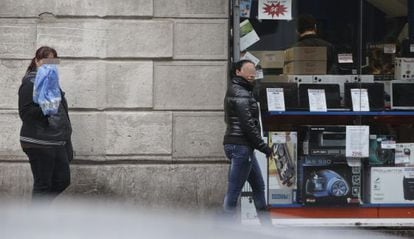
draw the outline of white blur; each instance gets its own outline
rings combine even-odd
[[[277,226],[277,220],[273,220],[274,225],[270,227],[265,227],[257,225],[243,225],[235,223],[230,223],[214,214],[192,215],[188,212],[159,210],[152,210],[106,202],[92,201],[73,201],[60,202],[47,205],[41,204],[24,205],[12,203],[2,203],[0,207],[0,239],[7,239],[95,239],[124,238],[179,239],[205,239],[235,238],[239,239],[250,238],[258,239],[262,238],[311,239],[323,238],[330,239],[340,239],[359,238],[363,239],[400,238],[386,234],[358,229],[340,228],[317,228],[285,227]]]

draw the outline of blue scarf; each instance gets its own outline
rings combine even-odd
[[[34,102],[40,105],[41,108],[44,115],[52,115],[57,114],[58,110],[61,100],[61,92],[60,90],[58,73],[56,65],[50,64],[45,64],[38,68],[35,80],[34,82],[33,99]]]

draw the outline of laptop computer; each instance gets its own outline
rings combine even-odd
[[[344,84],[345,92],[345,96],[344,94],[345,102],[345,107],[352,109],[352,104],[351,89],[367,89],[370,111],[383,111],[385,108],[385,98],[384,83],[346,83]]]
[[[391,81],[391,109],[400,110],[414,110],[414,80],[393,80],[395,81]]]
[[[272,88],[282,88],[284,93],[285,109],[287,110],[296,109],[298,106],[298,88],[297,83],[289,82],[261,82],[260,84],[259,95],[259,100],[262,112],[263,111],[268,111],[267,94],[267,90],[265,89]]]
[[[327,108],[328,111],[343,111],[347,110],[346,108],[342,107],[341,108],[341,104],[340,89],[339,84],[308,84],[304,83],[306,84],[300,84],[299,87],[299,108],[303,110],[309,110],[309,101],[308,90],[311,89],[322,89],[326,92],[325,93]]]

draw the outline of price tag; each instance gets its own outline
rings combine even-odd
[[[256,74],[255,78],[256,80],[259,79],[263,79],[264,78],[264,74],[262,69],[258,69],[256,70]]]
[[[268,88],[266,89],[267,95],[268,111],[285,111],[285,107],[284,94],[283,88]]]
[[[410,52],[414,52],[414,44],[410,44]]]
[[[386,141],[382,141],[381,144],[381,148],[384,149],[396,149],[396,141],[390,140],[384,140]]]
[[[369,99],[367,89],[351,89],[351,96],[353,108],[353,111],[370,111],[369,104]]]
[[[246,52],[241,59],[242,60],[246,59],[252,61],[256,66],[260,61],[260,59],[259,59],[249,52]]]
[[[326,112],[327,110],[326,98],[325,91],[324,89],[308,89],[308,94],[310,111],[313,112]]]
[[[346,157],[357,157],[359,158],[364,157],[368,157],[369,155],[369,126],[346,126]]]
[[[352,53],[348,53],[344,54],[338,54],[338,63],[353,63],[353,58]]]

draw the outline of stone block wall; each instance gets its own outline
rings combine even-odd
[[[0,5],[0,77],[1,87],[0,92],[0,198],[12,198],[29,202],[32,183],[32,178],[28,161],[20,147],[19,140],[20,121],[17,110],[17,93],[20,81],[37,48],[43,45],[54,47],[61,58],[59,68],[62,87],[68,100],[73,128],[73,142],[76,156],[72,166],[72,184],[64,195],[79,196],[91,194],[144,205],[171,207],[212,208],[221,206],[226,184],[227,165],[222,148],[222,138],[225,128],[222,109],[227,77],[229,0],[86,0],[61,1],[57,0],[1,0]]]

